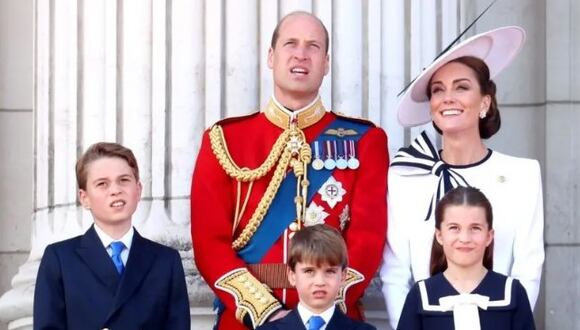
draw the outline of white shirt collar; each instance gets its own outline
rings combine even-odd
[[[308,328],[307,323],[310,318],[311,317],[315,315],[322,317],[325,322],[325,323],[321,328],[320,330],[325,330],[328,324],[334,313],[336,307],[337,306],[333,305],[329,308],[320,314],[316,314],[312,312],[301,302],[299,302],[297,306],[297,310],[305,327]]]
[[[106,233],[95,223],[94,226],[96,232],[104,247],[108,248],[111,242],[115,241],[119,241],[123,242],[125,246],[127,251],[130,250],[132,241],[134,234],[134,228],[131,226],[129,230],[119,239],[117,240],[112,238]]]

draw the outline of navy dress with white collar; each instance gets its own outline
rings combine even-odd
[[[473,299],[483,298],[484,302],[477,308],[480,330],[531,330],[535,329],[533,317],[529,302],[525,290],[519,281],[489,270],[479,285],[474,289],[470,295],[462,295]],[[459,294],[441,273],[422,281],[417,282],[412,288],[407,296],[397,329],[404,330],[448,330],[455,330],[453,310],[441,303],[440,298],[454,296],[459,298]]]

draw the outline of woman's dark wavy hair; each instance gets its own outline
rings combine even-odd
[[[496,93],[496,86],[493,80],[490,79],[490,74],[488,66],[486,65],[484,61],[476,57],[468,56],[464,56],[451,60],[449,63],[457,62],[466,65],[474,71],[481,91],[481,95],[490,95],[491,100],[489,109],[485,118],[479,120],[479,131],[481,139],[487,139],[489,138],[499,131],[501,124],[501,118],[497,104]],[[428,82],[427,89],[427,95],[430,100],[431,97],[431,81]],[[443,132],[432,121],[433,126],[440,135]]]
[[[462,205],[482,208],[485,212],[486,221],[490,230],[493,228],[493,218],[492,207],[489,201],[486,197],[479,189],[472,187],[464,187],[460,186],[449,191],[439,202],[436,207],[435,214],[435,227],[441,231],[441,225],[444,219],[445,210],[451,206],[460,206]],[[432,245],[430,265],[430,274],[433,275],[447,270],[447,261],[442,247],[434,236]],[[485,250],[483,260],[483,266],[490,270],[493,268],[493,249],[494,243],[493,240]]]

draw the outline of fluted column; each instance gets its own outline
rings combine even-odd
[[[398,148],[405,144],[405,132],[398,123],[396,110],[397,102],[397,96],[405,85],[405,81],[408,81],[408,76],[409,61],[407,57],[408,39],[407,33],[406,8],[405,1],[381,1],[380,16],[380,36],[381,34],[380,51],[381,55],[380,59],[379,102],[380,125],[386,130],[389,138],[389,152],[392,157]],[[369,102],[377,102],[375,93],[374,101],[371,101],[371,95],[369,95]],[[369,32],[377,29],[369,26]],[[369,41],[369,48],[371,43],[376,43],[376,41]],[[372,107],[373,111],[377,111],[375,107]]]
[[[30,256],[13,280],[13,289],[0,298],[0,313],[3,320],[10,321],[9,329],[29,329],[32,323],[32,298],[39,261],[47,244],[83,233],[92,223],[91,215],[78,206],[74,167],[77,157],[91,144],[98,141],[114,141],[122,143],[133,150],[138,159],[144,195],[132,222],[146,236],[178,249],[182,255],[188,283],[200,282],[193,267],[189,228],[188,198],[190,177],[196,151],[195,144],[203,127],[203,94],[201,70],[203,57],[194,55],[201,52],[201,26],[181,28],[183,22],[203,22],[202,3],[186,1],[130,0],[73,0],[39,1],[35,3],[35,78],[34,207],[32,221],[32,244]],[[167,45],[172,36],[180,38],[176,53]],[[172,35],[172,22],[180,25]],[[175,61],[177,68],[172,71],[171,60]],[[191,301],[195,306],[194,291]]]
[[[32,300],[39,261],[47,244],[83,233],[92,223],[91,215],[78,206],[74,166],[76,159],[92,143],[103,140],[120,142],[134,151],[139,163],[143,185],[143,197],[133,220],[138,230],[146,236],[178,249],[182,255],[190,297],[194,329],[209,329],[213,316],[211,309],[212,294],[195,269],[189,233],[189,200],[191,176],[203,130],[221,118],[247,114],[259,109],[272,93],[272,75],[267,66],[267,54],[273,29],[280,17],[294,10],[313,11],[325,24],[331,37],[330,53],[332,69],[323,82],[321,96],[329,108],[354,116],[368,118],[389,130],[391,152],[409,141],[409,131],[397,126],[395,109],[398,93],[408,80],[433,59],[440,46],[437,42],[454,33],[458,26],[458,1],[428,2],[396,0],[343,0],[339,1],[317,0],[220,0],[36,0],[35,5],[34,132],[34,209],[32,213],[32,245],[29,258],[13,279],[13,289],[0,297],[0,318],[10,322],[10,329],[30,329],[32,322]],[[384,328],[386,315],[380,294],[379,284],[375,279],[365,299],[370,321]],[[441,12],[442,22],[436,19]]]

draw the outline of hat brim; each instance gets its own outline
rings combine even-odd
[[[460,43],[438,58],[425,69],[415,80],[407,90],[400,100],[398,107],[398,119],[401,125],[405,127],[411,127],[427,123],[431,121],[430,109],[428,104],[429,100],[427,94],[427,86],[433,74],[440,68],[449,62],[459,57],[470,56],[476,57],[484,61],[490,70],[490,79],[493,78],[512,62],[521,49],[525,40],[525,32],[521,27],[515,26],[506,26],[473,36]]]

